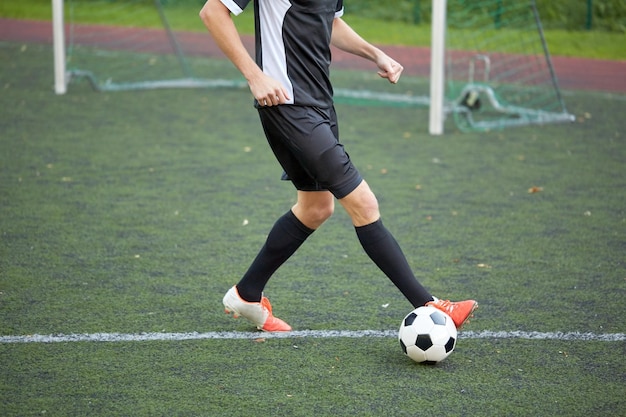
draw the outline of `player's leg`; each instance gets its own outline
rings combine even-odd
[[[377,200],[366,181],[362,181],[357,188],[345,197],[339,200],[351,218],[357,235],[362,246],[366,253],[382,271],[396,286],[414,307],[425,305],[428,302],[433,301],[433,297],[416,279],[399,245],[393,236],[383,224],[379,212]]]
[[[329,191],[298,191],[296,204],[290,209],[298,219],[307,227],[314,230],[323,224],[334,213],[335,198]]]
[[[361,180],[354,190],[352,191],[344,197],[339,199],[339,201],[350,217],[354,226],[358,227],[370,224],[380,219],[380,214],[378,202],[376,197],[365,180]]]
[[[273,316],[271,304],[267,298],[263,296],[263,289],[274,272],[294,253],[313,231],[298,220],[291,209],[275,222],[258,254],[240,281],[227,292],[223,299],[224,308],[227,313],[232,313],[235,317],[242,316],[254,323],[260,329],[268,331],[290,331],[291,327],[283,321]]]
[[[331,216],[334,210],[334,196],[327,191],[321,190],[318,183],[301,164],[297,152],[302,147],[298,143],[307,142],[308,135],[303,136],[303,132],[314,129],[315,124],[303,129],[300,125],[300,120],[306,120],[308,109],[286,106],[280,106],[270,109],[264,109],[259,112],[269,145],[286,173],[298,190],[297,202],[288,212],[278,219],[270,231],[265,243],[246,272],[237,284],[229,290],[223,300],[226,311],[246,317],[261,329],[269,331],[287,331],[291,329],[287,324],[273,316],[269,302],[263,295],[263,290],[273,274],[327,218]]]
[[[315,192],[298,191],[297,203],[290,210],[277,220],[269,233],[265,243],[250,266],[237,285],[240,296],[245,300],[251,302],[257,302],[261,300],[263,290],[270,278],[279,267],[289,259],[314,230],[318,228],[322,223],[332,215],[334,208],[334,197],[328,192],[323,191]]]
[[[265,243],[241,280],[227,292],[223,300],[226,311],[237,316],[243,316],[250,320],[260,329],[267,331],[290,331],[291,327],[283,321],[273,316],[271,304],[267,298],[263,296],[263,289],[272,275],[300,246],[313,231],[332,215],[334,208],[334,196],[326,191],[312,192],[298,191],[297,203],[287,213],[277,220],[270,232]]]
[[[374,194],[364,180],[358,187],[345,197],[339,200],[350,216],[354,224],[356,233],[363,248],[368,255],[374,262],[388,277],[414,307],[430,304],[450,315],[457,327],[461,327],[471,315],[478,305],[472,300],[457,302],[435,299],[419,282],[415,277],[398,243],[381,221],[377,200]]]

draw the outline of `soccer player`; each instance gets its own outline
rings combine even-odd
[[[267,141],[284,171],[283,179],[290,179],[297,191],[297,203],[276,221],[259,253],[239,282],[228,291],[223,299],[226,312],[245,317],[262,330],[270,332],[291,331],[291,326],[274,316],[269,301],[263,294],[263,289],[272,275],[333,212],[336,199],[349,214],[362,247],[369,257],[394,284],[414,307],[431,305],[447,313],[460,328],[478,306],[475,300],[452,302],[434,298],[416,279],[398,243],[381,221],[377,199],[339,142],[338,122],[333,103],[333,91],[329,78],[329,68],[331,61],[331,45],[371,61],[377,66],[379,76],[396,84],[404,68],[381,50],[364,40],[343,19],[343,0],[254,0],[255,29],[255,60],[245,49],[231,16],[240,14],[252,0],[208,0],[200,11],[202,21],[220,48],[247,80]]]

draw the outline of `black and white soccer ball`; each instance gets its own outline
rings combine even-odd
[[[421,363],[434,364],[443,360],[449,356],[455,348],[457,337],[457,330],[453,321],[448,315],[432,306],[421,306],[409,313],[403,320],[400,327],[398,337],[403,352],[410,358],[416,362]]]

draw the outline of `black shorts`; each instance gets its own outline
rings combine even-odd
[[[259,107],[258,111],[268,143],[285,172],[283,179],[291,180],[296,189],[303,191],[317,191],[328,190],[338,199],[345,197],[362,182],[362,177],[339,142],[339,134],[336,114],[333,107],[327,109],[292,105],[280,105],[272,107]]]

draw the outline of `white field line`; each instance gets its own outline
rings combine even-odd
[[[0,344],[19,343],[57,343],[80,342],[128,342],[161,341],[208,340],[270,339],[308,338],[397,338],[397,331],[359,330],[355,331],[341,330],[303,330],[284,333],[243,332],[210,332],[202,333],[198,332],[180,333],[138,333],[134,334],[112,333],[66,334],[7,336],[0,336]],[[460,331],[458,339],[517,339],[540,340],[575,341],[593,341],[616,342],[626,341],[626,333],[610,333],[550,332],[498,331]]]

